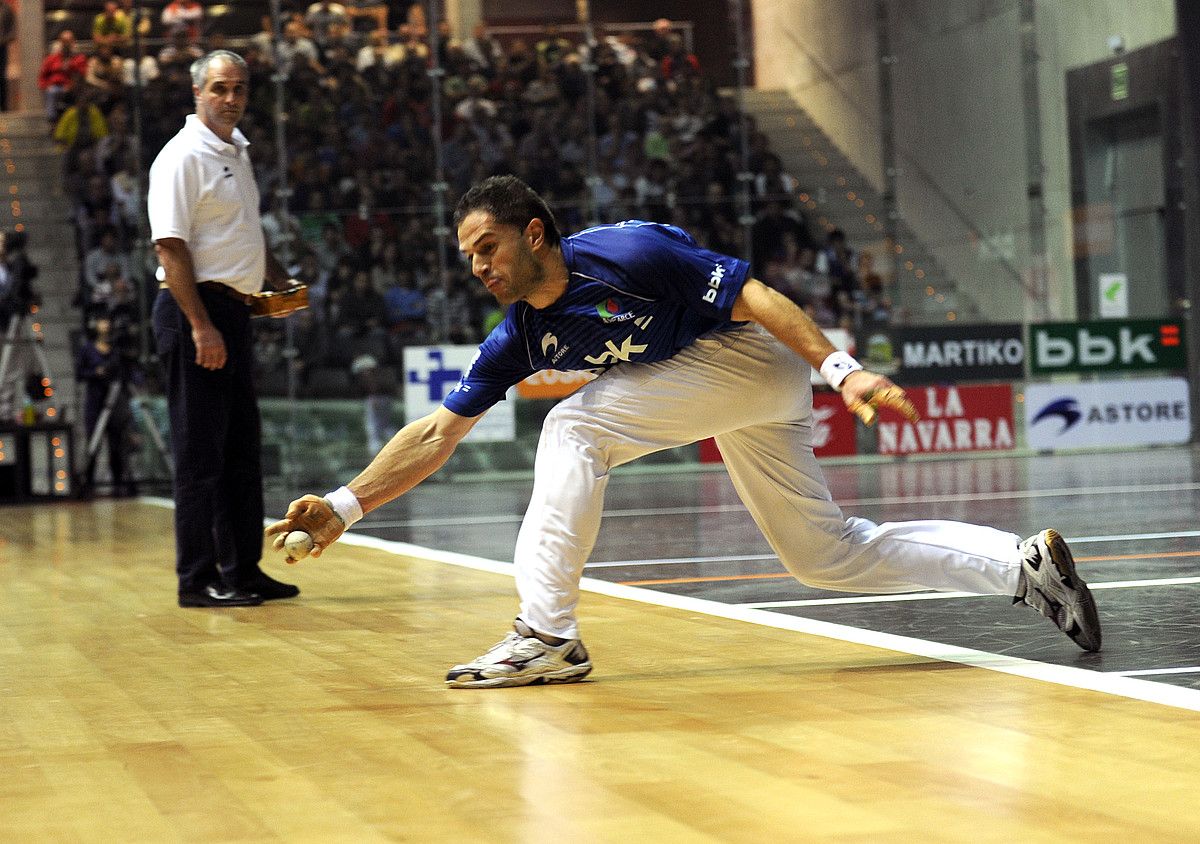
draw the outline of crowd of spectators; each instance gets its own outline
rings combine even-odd
[[[548,26],[538,37],[500,41],[481,23],[463,40],[439,33],[443,123],[436,127],[432,113],[429,41],[419,4],[393,29],[383,28],[375,5],[320,2],[289,8],[280,46],[273,50],[270,18],[260,32],[238,37],[208,28],[198,2],[171,2],[160,17],[164,45],[135,64],[129,49],[132,1],[107,3],[94,28],[92,48],[82,54],[70,32],[60,33],[41,73],[53,135],[65,151],[67,188],[75,200],[81,273],[79,301],[86,319],[130,324],[152,268],[130,257],[138,229],[138,174],[131,150],[130,87],[140,75],[144,167],[193,110],[188,65],[204,51],[222,46],[240,50],[250,67],[251,103],[243,123],[263,200],[264,228],[276,254],[288,256],[294,276],[310,286],[312,307],[293,318],[295,357],[289,357],[281,321],[266,320],[259,327],[259,362],[264,378],[280,384],[291,367],[303,383],[329,367],[347,375],[396,364],[405,345],[427,342],[476,343],[500,317],[491,296],[471,279],[451,240],[435,237],[431,205],[435,145],[441,144],[449,208],[471,184],[493,173],[515,173],[548,199],[565,234],[597,222],[637,218],[679,225],[712,250],[737,255],[746,251],[738,203],[742,118],[733,99],[720,94],[667,20],[642,37],[599,29],[592,48]],[[755,274],[805,306],[825,326],[889,318],[886,291],[868,256],[855,254],[836,230],[815,240],[797,199],[802,189],[748,117]],[[287,114],[287,160],[279,158],[275,139],[276,73],[283,79]],[[595,63],[596,173],[590,173],[586,64]],[[285,214],[277,198],[285,179],[290,191]]]

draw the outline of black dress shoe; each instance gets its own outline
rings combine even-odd
[[[233,588],[217,584],[210,584],[199,591],[181,591],[178,595],[178,602],[180,607],[227,607],[256,606],[263,603],[264,598],[252,590],[241,588]]]
[[[300,591],[297,586],[276,580],[260,571],[255,575],[247,579],[240,588],[258,594],[264,601],[293,598],[299,595]]]

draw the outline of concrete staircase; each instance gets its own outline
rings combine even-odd
[[[44,114],[40,112],[0,112],[0,186],[8,200],[0,204],[0,228],[11,229],[21,223],[27,236],[27,255],[40,272],[33,285],[43,301],[36,318],[42,329],[43,344],[53,381],[57,412],[69,414],[59,418],[76,419],[73,351],[70,346],[71,332],[80,326],[79,312],[71,303],[77,289],[78,270],[71,200],[62,192],[62,155],[55,149]],[[23,336],[34,336],[28,320]]]
[[[893,274],[890,250],[896,245],[885,242],[884,202],[881,195],[786,90],[746,90],[745,106],[782,160],[786,171],[796,177],[807,198],[802,197],[802,208],[818,237],[831,228],[841,228],[855,251],[870,250],[875,256],[877,269],[887,280]],[[907,308],[912,322],[944,324],[952,311],[956,317],[977,317],[977,308],[969,296],[965,296],[932,254],[901,219],[897,226],[897,244],[904,250],[896,255],[898,272],[892,294],[896,303]],[[933,288],[934,295],[927,295],[927,288]]]

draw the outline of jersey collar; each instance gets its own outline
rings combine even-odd
[[[192,113],[186,116],[185,124],[198,138],[203,145],[221,154],[232,155],[237,155],[246,149],[250,143],[241,130],[235,127],[232,133],[232,143],[225,142],[200,120],[196,114]]]
[[[568,282],[574,271],[574,244],[569,238],[563,237],[560,241],[561,250],[567,270],[568,278]]]

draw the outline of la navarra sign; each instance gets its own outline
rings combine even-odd
[[[878,452],[883,455],[1009,450],[1015,448],[1012,393],[1011,385],[937,386],[908,388],[907,392],[922,417],[917,423],[911,423],[892,411],[883,410],[878,423]]]

